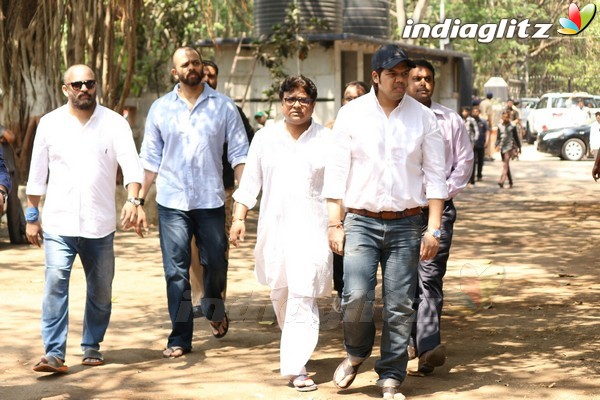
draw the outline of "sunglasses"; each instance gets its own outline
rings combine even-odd
[[[302,97],[285,97],[283,100],[286,105],[292,107],[290,106],[294,106],[296,102],[299,102],[302,106],[306,106],[310,104],[314,101],[312,98]]]
[[[88,80],[84,81],[76,81],[65,84],[69,86],[74,90],[78,91],[82,89],[83,85],[85,85],[87,89],[92,89],[96,86],[96,81],[94,80]]]

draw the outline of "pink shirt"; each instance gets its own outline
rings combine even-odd
[[[444,139],[445,157],[445,174],[448,187],[448,197],[453,198],[466,186],[472,174],[474,158],[472,146],[465,124],[461,117],[454,110],[432,101],[431,108],[436,117]]]

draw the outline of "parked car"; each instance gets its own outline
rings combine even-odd
[[[577,103],[579,99],[583,100],[584,104],[589,110],[588,119],[591,119],[596,111],[600,111],[600,96],[594,96],[584,92],[577,93],[550,93],[544,94],[534,108],[529,114],[526,124],[526,133],[529,143],[533,143],[536,139],[539,133],[548,130],[552,130],[577,125],[579,119],[578,114]]]
[[[590,125],[583,125],[579,126],[562,128],[544,131],[539,134],[537,144],[537,150],[541,152],[548,153],[552,155],[557,156],[564,160],[578,161],[592,156],[589,143],[590,133]]]

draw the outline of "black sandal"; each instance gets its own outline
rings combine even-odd
[[[229,326],[229,320],[227,315],[225,312],[225,316],[223,320],[217,322],[209,321],[211,327],[212,333],[215,338],[220,339],[224,337],[228,332]],[[223,327],[224,325],[224,329],[223,333],[219,333],[221,327]]]

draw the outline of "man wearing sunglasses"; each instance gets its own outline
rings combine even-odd
[[[39,247],[43,237],[46,263],[46,279],[42,305],[42,336],[46,353],[32,369],[37,372],[66,373],[65,357],[68,328],[68,296],[70,272],[76,256],[80,257],[86,277],[87,290],[81,347],[83,352],[82,364],[90,366],[102,365],[104,361],[99,349],[109,323],[111,312],[112,283],[114,275],[115,261],[113,241],[116,225],[115,192],[118,165],[122,168],[124,184],[129,196],[121,211],[121,224],[125,230],[136,225],[138,207],[142,207],[138,197],[143,174],[129,124],[122,116],[96,103],[96,83],[94,73],[87,65],[74,65],[65,71],[62,91],[69,103],[41,117],[34,143],[27,187],[26,232],[29,242]],[[37,209],[44,194],[45,200],[41,219]]]
[[[227,158],[233,168],[235,180],[240,180],[248,149],[248,140],[241,118],[233,101],[203,82],[203,64],[199,53],[191,47],[181,47],[173,53],[171,74],[178,82],[173,90],[155,101],[148,114],[140,156],[144,167],[144,180],[141,192],[143,198],[156,178],[156,184],[160,240],[167,290],[168,306],[172,327],[163,356],[170,358],[180,357],[192,350],[193,318],[189,269],[191,261],[191,240],[194,235],[199,251],[204,278],[204,296],[201,300],[202,313],[209,322],[213,336],[223,338],[228,331],[229,325],[222,295],[226,285],[228,262],[226,255],[228,243],[225,231],[225,193],[222,176],[223,172],[222,160],[224,144],[228,143]],[[141,212],[137,226],[145,224],[145,215]]]
[[[391,44],[381,47],[373,56],[371,63],[373,90],[341,108],[333,127],[334,142],[325,172],[324,195],[328,200],[329,222],[329,243],[332,251],[344,255],[342,304],[345,348],[347,356],[334,372],[333,382],[340,389],[347,389],[356,378],[359,368],[371,354],[375,339],[375,293],[378,265],[381,264],[383,296],[383,326],[381,332],[381,358],[375,362],[375,370],[379,376],[377,383],[382,389],[383,399],[404,398],[398,389],[407,375],[407,347],[412,326],[412,305],[417,285],[418,259],[430,259],[436,255],[439,242],[442,207],[448,193],[444,172],[444,147],[443,138],[433,112],[406,94],[409,73],[414,64],[399,46]],[[428,230],[422,235],[422,207],[429,204]]]

